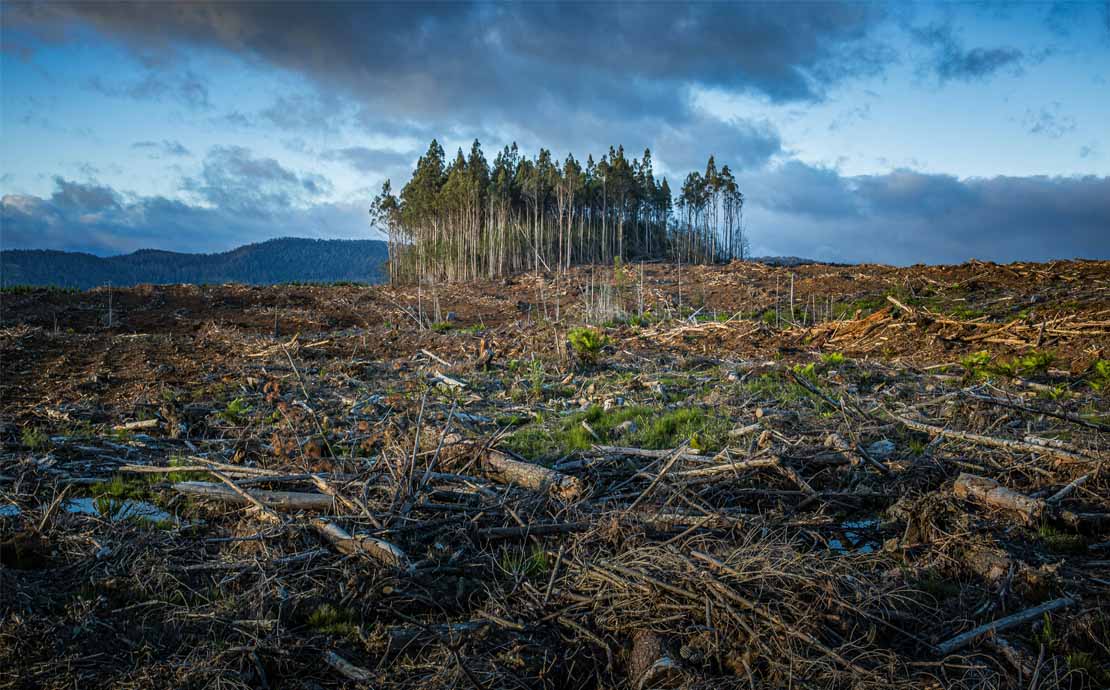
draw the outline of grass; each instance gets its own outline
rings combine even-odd
[[[219,416],[226,421],[232,424],[237,425],[243,421],[244,416],[252,410],[252,407],[242,398],[237,397],[228,403],[224,410],[220,411]]]
[[[1087,549],[1086,540],[1080,535],[1061,530],[1045,522],[1038,529],[1038,536],[1047,548],[1054,553],[1061,554],[1074,554],[1085,553]]]
[[[1100,392],[1110,389],[1110,360],[1099,359],[1091,364],[1086,375],[1087,384],[1093,389]]]
[[[21,442],[23,446],[33,451],[41,450],[47,448],[50,442],[47,434],[38,427],[23,427],[21,431]]]
[[[1005,360],[1000,359],[994,360],[987,350],[972,353],[961,359],[961,364],[965,370],[965,374],[969,380],[982,380],[995,376],[1012,377],[1027,376],[1044,376],[1055,359],[1054,355],[1045,351],[1036,350]]]
[[[339,608],[331,604],[322,604],[309,614],[306,620],[306,625],[317,633],[358,639],[360,635],[360,630],[352,613],[348,610]]]
[[[666,410],[645,406],[618,407],[607,411],[598,406],[591,406],[586,410],[572,414],[559,420],[553,427],[545,425],[542,420],[519,429],[502,442],[502,446],[530,460],[543,462],[557,459],[576,451],[586,450],[598,443],[618,443],[628,446],[650,449],[671,449],[689,441],[691,448],[704,452],[714,452],[725,446],[728,431],[734,426],[729,416],[695,407],[684,407],[672,410]],[[613,432],[616,427],[628,421],[634,422],[635,430],[617,438]],[[584,423],[597,435],[597,439],[585,428]]]
[[[549,572],[551,565],[547,554],[541,544],[534,544],[530,551],[525,551],[523,547],[517,546],[508,546],[502,547],[498,560],[498,566],[505,573],[513,576],[522,575],[526,577],[537,577]]]

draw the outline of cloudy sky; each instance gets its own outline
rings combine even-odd
[[[433,136],[451,151],[478,138],[488,155],[514,140],[528,153],[545,146],[558,156],[600,154],[616,143],[635,153],[648,146],[673,187],[712,154],[735,170],[747,197],[746,216],[755,254],[898,263],[1110,257],[1110,6],[1106,2],[942,4],[485,4],[110,3],[2,4],[0,182],[3,248],[52,248],[112,254],[150,247],[183,251],[217,251],[275,236],[375,238],[365,209],[385,178],[401,185]]]

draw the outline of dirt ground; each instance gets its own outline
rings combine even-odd
[[[388,286],[146,286],[85,291],[10,291],[0,297],[0,687],[501,688],[789,687],[1090,688],[1110,686],[1110,479],[1110,262],[1076,261],[1045,264],[914,266],[625,265],[462,285]]]

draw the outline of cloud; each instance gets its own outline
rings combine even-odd
[[[1025,56],[1020,49],[1005,46],[989,48],[978,47],[970,49],[965,49],[950,25],[934,24],[923,28],[915,29],[911,32],[915,39],[932,50],[932,59],[927,65],[941,83],[949,81],[972,81],[984,79],[1007,67],[1019,69]]]
[[[901,170],[882,175],[846,177],[831,170],[791,161],[765,175],[741,180],[749,201],[745,213],[755,253],[807,256],[827,260],[903,264],[922,263],[957,263],[973,258],[998,261],[1033,260],[1082,257],[1110,259],[1110,247],[1105,240],[1105,229],[1110,226],[1110,177],[1004,177],[960,179],[953,176]]]
[[[191,155],[191,152],[183,145],[179,141],[164,140],[159,142],[151,141],[139,141],[132,144],[131,148],[138,150],[147,152],[148,156],[153,159],[157,159],[164,156],[169,157],[186,157]]]
[[[325,160],[345,162],[359,172],[379,173],[392,169],[401,169],[406,172],[414,161],[414,155],[381,149],[374,149],[358,146],[344,148],[325,151],[322,156]]]
[[[665,158],[678,161],[677,139],[724,140],[731,129],[737,140],[729,154],[746,166],[767,158],[765,150],[778,148],[778,137],[759,124],[716,121],[701,114],[691,102],[692,87],[749,94],[777,103],[821,101],[834,86],[856,77],[879,74],[897,55],[874,35],[887,14],[881,5],[851,2],[791,3],[702,3],[592,4],[467,2],[434,4],[414,3],[100,3],[70,2],[38,6],[22,21],[47,33],[61,26],[82,26],[123,43],[148,64],[167,73],[204,51],[216,51],[300,77],[310,86],[305,93],[284,96],[258,114],[259,119],[287,131],[329,131],[353,123],[385,135],[392,131],[407,138],[509,142],[515,139],[528,149],[542,147],[584,155],[621,142],[631,149],[671,147]],[[608,139],[592,134],[599,126]],[[696,159],[710,152],[702,146]]]
[[[121,83],[110,83],[97,76],[89,78],[88,87],[106,96],[129,98],[135,100],[145,100],[160,101],[171,99],[192,109],[201,110],[210,108],[208,87],[202,78],[187,69],[184,73],[176,74],[171,72],[159,73],[150,72],[137,81]]]
[[[1060,103],[1055,102],[1049,106],[1043,107],[1037,111],[1028,108],[1021,122],[1031,134],[1041,135],[1050,138],[1057,139],[1075,130],[1077,125],[1075,119],[1060,112]]]
[[[327,202],[287,209],[251,206],[260,199],[255,197],[235,201],[227,206],[200,205],[162,196],[139,196],[129,195],[97,183],[83,184],[55,177],[56,190],[49,198],[11,194],[0,197],[0,217],[3,223],[3,248],[59,249],[109,255],[153,247],[172,251],[203,252],[229,249],[244,244],[282,236],[333,238],[377,238],[370,229],[364,203]]]
[[[206,156],[199,177],[185,178],[183,188],[204,202],[219,208],[250,215],[268,217],[307,206],[331,190],[332,183],[322,176],[315,174],[299,175],[272,158],[256,158],[250,150],[239,146],[218,146],[212,148]]]

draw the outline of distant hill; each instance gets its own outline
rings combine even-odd
[[[283,238],[243,246],[224,253],[194,254],[142,249],[130,254],[102,258],[90,254],[47,250],[8,250],[0,252],[0,284],[5,286],[24,285],[69,287],[83,289],[108,284],[123,286],[145,283],[162,284],[192,283],[211,284],[234,282],[253,284],[352,281],[372,283],[383,282],[387,277],[385,265],[388,256],[387,243],[377,240],[328,240]]]

